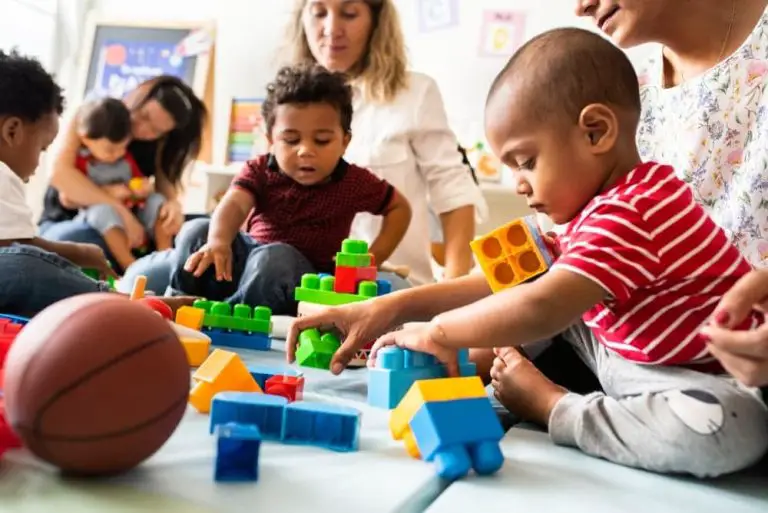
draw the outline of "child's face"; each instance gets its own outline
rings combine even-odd
[[[324,103],[313,103],[302,105],[286,104],[278,106],[275,110],[275,123],[268,137],[274,155],[282,171],[299,184],[307,186],[321,183],[327,180],[344,154],[351,137],[343,131],[339,112],[331,105]]]
[[[120,142],[113,142],[106,138],[94,139],[90,139],[86,137],[81,137],[82,144],[87,147],[94,159],[100,162],[109,163],[113,163],[125,156],[130,139],[130,137]]]
[[[0,117],[0,160],[7,165],[25,182],[34,174],[38,166],[41,153],[47,149],[56,137],[59,129],[59,117],[55,112],[44,116],[35,122],[27,122],[17,117]]]
[[[606,185],[612,171],[604,154],[614,147],[615,140],[606,139],[601,128],[588,122],[575,124],[564,122],[559,126],[555,125],[534,127],[520,116],[508,115],[512,110],[508,109],[495,109],[486,115],[486,134],[491,148],[511,170],[515,179],[517,193],[526,197],[529,207],[538,212],[546,214],[557,224],[563,224],[572,220]]]

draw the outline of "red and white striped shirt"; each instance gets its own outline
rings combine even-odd
[[[553,267],[577,273],[599,284],[610,297],[584,314],[584,320],[602,344],[628,359],[646,364],[685,365],[709,364],[714,361],[699,330],[709,319],[722,295],[752,268],[727,237],[694,199],[691,188],[677,177],[671,167],[650,162],[639,166],[608,191],[594,198],[570,224],[560,242],[563,253]],[[738,328],[745,329],[756,327],[763,321],[763,315],[755,312]]]

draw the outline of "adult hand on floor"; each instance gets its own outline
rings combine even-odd
[[[710,339],[709,348],[713,356],[718,359],[727,371],[740,381],[749,386],[768,386],[768,323],[754,330],[733,330],[732,328],[742,322],[753,309],[764,313],[768,312],[768,269],[754,270],[742,279],[723,296],[714,314],[712,323],[702,329],[702,333]]]
[[[297,318],[291,325],[286,340],[286,350],[288,363],[294,362],[300,333],[305,330],[314,328],[323,331],[334,331],[340,333],[342,340],[342,345],[335,353],[331,362],[331,372],[338,375],[363,347],[392,328],[395,316],[381,301],[375,299],[363,302],[349,304],[337,307],[329,307],[312,314]]]

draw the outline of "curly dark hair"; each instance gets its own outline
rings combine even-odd
[[[105,138],[114,143],[125,141],[131,134],[131,116],[130,112],[122,100],[111,98],[105,98],[84,104],[79,117],[79,130],[81,134],[89,139],[96,140]]]
[[[325,103],[332,106],[339,112],[342,128],[346,134],[351,131],[351,125],[353,109],[352,104],[352,91],[347,82],[347,76],[342,73],[330,71],[317,64],[303,64],[299,65],[282,67],[278,72],[275,79],[267,87],[267,96],[262,106],[262,115],[265,122],[267,133],[271,133],[275,122],[275,110],[279,105],[297,104]]]
[[[0,116],[7,116],[17,117],[27,122],[33,123],[38,121],[45,116],[54,113],[61,115],[64,108],[64,100],[61,87],[56,83],[52,75],[46,71],[38,60],[21,54],[14,49],[8,53],[0,50]]]

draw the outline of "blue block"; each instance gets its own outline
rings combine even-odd
[[[361,412],[353,408],[330,404],[301,402],[295,402],[286,406],[281,440],[285,443],[289,443],[318,446],[341,452],[355,451],[358,449]]]
[[[388,280],[380,280],[382,279],[376,281],[377,285],[377,296],[382,296],[388,294],[392,292],[392,283]]]
[[[217,426],[216,432],[217,440],[217,451],[214,475],[215,481],[233,482],[258,481],[258,465],[261,437],[258,427],[253,425],[244,425],[236,423],[228,423]]]
[[[263,438],[267,439],[276,440],[280,438],[283,430],[284,407],[288,404],[288,400],[283,397],[264,394],[256,392],[220,392],[214,396],[211,407],[209,432],[214,433],[216,426],[233,422],[246,425],[254,425],[258,427]]]
[[[29,318],[22,317],[6,314],[0,314],[0,318],[2,318],[10,320],[18,324],[25,325],[29,322]]]
[[[429,402],[422,405],[408,424],[424,461],[434,461],[439,476],[445,479],[454,480],[467,474],[472,467],[480,475],[490,474],[499,470],[503,464],[504,457],[499,446],[500,441],[504,435],[504,431],[489,399],[484,397],[446,401]]]
[[[431,355],[394,347],[387,347],[377,354],[376,367],[368,370],[368,404],[381,408],[391,409],[397,406],[416,380],[443,378],[447,376],[445,368]],[[460,376],[469,376],[476,375],[476,365],[468,361],[468,350],[464,349],[458,352]]]
[[[203,332],[211,337],[212,344],[215,346],[244,349],[266,351],[271,350],[271,336],[263,333],[251,333],[232,331],[219,328],[204,328]]]
[[[254,379],[259,385],[262,390],[264,390],[266,381],[271,377],[276,375],[295,376],[300,376],[303,374],[295,369],[288,367],[276,367],[257,365],[249,365],[248,370]]]

